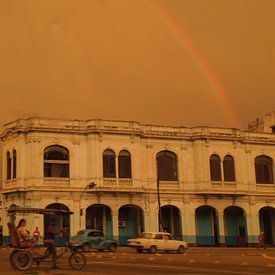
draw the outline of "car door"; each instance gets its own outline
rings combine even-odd
[[[173,246],[171,242],[171,236],[168,234],[163,234],[163,250],[173,250]]]
[[[158,250],[164,250],[165,245],[164,247],[164,245],[163,234],[156,234],[154,239],[153,244],[156,245]]]
[[[178,242],[175,240],[174,239],[170,234],[167,234],[166,237],[166,244],[167,250],[176,250],[177,248]]]
[[[101,239],[97,231],[92,231],[88,234],[89,238],[89,241],[92,248],[97,248],[100,244],[102,240]]]

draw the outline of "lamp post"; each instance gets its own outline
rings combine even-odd
[[[162,214],[161,208],[160,193],[160,181],[158,177],[157,182],[157,191],[158,207],[158,222],[159,232],[162,232],[163,231],[163,227]]]
[[[96,187],[96,184],[94,182],[90,182],[92,183],[87,184],[81,194],[79,200],[79,229],[81,229],[81,218],[83,215],[83,208],[81,208],[81,201],[83,196],[87,189],[92,189]]]

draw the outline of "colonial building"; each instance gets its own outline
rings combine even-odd
[[[196,127],[192,128],[146,125],[135,122],[96,120],[83,121],[33,118],[17,120],[5,125],[1,135],[2,142],[2,206],[5,210],[15,206],[68,209],[74,212],[69,218],[56,217],[60,227],[69,227],[71,236],[85,228],[99,228],[108,236],[112,236],[124,244],[128,238],[136,236],[140,231],[158,231],[159,227],[173,233],[176,237],[198,245],[217,245],[240,246],[256,244],[259,232],[264,230],[268,244],[275,245],[275,196],[274,173],[275,145],[275,111],[250,124],[248,132],[236,129],[205,127]],[[28,229],[32,232],[37,225],[42,234],[49,221],[47,217],[32,214],[25,216]],[[3,216],[4,241],[8,240],[7,222],[11,217]]]

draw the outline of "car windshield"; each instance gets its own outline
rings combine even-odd
[[[141,233],[140,238],[143,238],[148,239],[152,238],[152,234],[150,233]]]
[[[85,230],[82,230],[78,232],[77,235],[78,236],[84,235],[85,234]]]

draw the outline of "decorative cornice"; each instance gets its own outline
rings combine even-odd
[[[64,133],[75,134],[77,135],[98,134],[100,140],[102,140],[104,134],[110,134],[129,135],[131,138],[131,142],[134,142],[137,137],[148,138],[171,139],[182,141],[187,140],[191,141],[202,140],[228,140],[233,141],[235,147],[238,143],[257,144],[264,144],[275,145],[275,135],[270,133],[259,133],[244,131],[234,128],[202,127],[195,127],[191,128],[183,127],[161,126],[142,124],[137,122],[97,120],[66,120],[34,118],[30,118],[28,119],[19,119],[13,122],[3,125],[3,130],[0,134],[0,138],[3,140],[8,140],[13,139],[21,133],[27,134],[32,132]],[[77,138],[75,144],[78,143]]]

